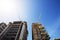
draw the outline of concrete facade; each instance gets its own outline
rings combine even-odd
[[[14,21],[12,24],[11,22],[6,26],[7,28],[6,29],[8,30],[2,30],[4,31],[3,34],[0,34],[1,35],[3,36],[0,36],[0,40],[27,40],[28,31],[27,30],[27,22],[23,21],[25,22],[19,21]]]
[[[43,28],[42,24],[38,23],[32,23],[32,40],[50,40],[50,38],[44,27]]]

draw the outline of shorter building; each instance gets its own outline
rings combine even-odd
[[[38,23],[32,23],[32,40],[50,40],[50,38],[44,27],[43,28],[42,24]]]
[[[56,38],[53,40],[60,40],[60,38]]]

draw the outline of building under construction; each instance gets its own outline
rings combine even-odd
[[[32,23],[32,40],[50,40],[50,38],[44,27],[43,28],[42,24],[38,23]]]
[[[27,22],[23,21],[25,22],[19,21],[14,21],[12,24],[10,21],[8,25],[7,25],[4,23],[0,23],[0,40],[27,40],[28,31],[27,30]]]

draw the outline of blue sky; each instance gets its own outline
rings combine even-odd
[[[41,22],[45,27],[51,38],[51,40],[53,40],[55,38],[60,38],[60,34],[59,36],[60,32],[59,29],[60,31],[60,0],[44,0],[46,1],[42,1],[42,16],[40,22],[41,20]]]
[[[28,40],[32,40],[32,23],[35,22],[40,22],[45,28],[49,35],[50,35],[51,39],[52,40],[55,38],[60,38],[60,34],[59,36],[60,32],[59,29],[60,31],[60,0],[0,0],[0,22],[6,22],[7,23],[11,21],[17,21],[18,20],[27,21],[29,34],[28,35]]]
[[[42,24],[45,27],[46,30],[49,34],[51,38],[51,40],[53,40],[54,38],[60,38],[60,35],[59,34],[60,34],[60,31],[59,31],[60,30],[60,0],[34,0],[32,1],[33,0],[27,1],[28,2],[28,14],[29,15],[28,18],[30,19],[28,21],[29,28],[28,28],[29,31],[31,31],[30,27],[31,28],[31,24],[32,24],[32,22],[39,22],[42,23]],[[31,40],[31,32],[29,32],[30,34],[29,34],[28,40]],[[30,18],[29,17],[30,17]]]
[[[60,24],[60,1],[58,0],[29,0],[24,2],[27,2],[27,12],[26,10],[27,15],[26,16],[28,17],[23,16],[27,19],[24,19],[27,21],[28,25],[29,35],[28,36],[28,40],[32,40],[31,37],[32,39],[31,30],[32,32],[32,27],[31,26],[33,22],[38,22],[42,23],[42,24],[45,28],[46,30],[49,34],[51,38],[51,40],[53,40],[55,38],[59,38],[60,37],[59,33],[60,35],[60,30],[59,32],[60,28],[59,30],[60,26],[59,28]],[[23,14],[25,14],[24,12]]]

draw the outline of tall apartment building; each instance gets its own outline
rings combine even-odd
[[[32,23],[32,40],[50,40],[50,38],[44,27],[43,28],[42,24],[38,23]]]
[[[12,23],[10,22],[7,26],[5,23],[1,23],[0,26],[0,40],[27,40],[28,31],[27,30],[27,22],[23,21],[25,22],[19,21],[15,21]],[[3,25],[4,25],[4,26],[3,27]]]

